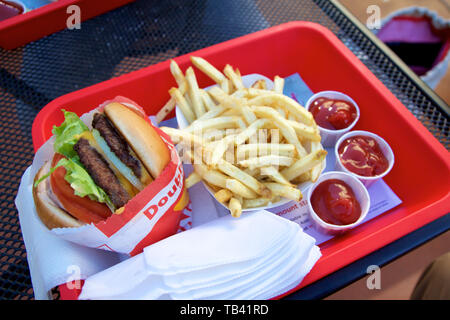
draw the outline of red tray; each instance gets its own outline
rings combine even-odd
[[[66,28],[66,22],[69,15],[66,8],[71,5],[76,5],[80,7],[81,15],[81,22],[126,4],[135,0],[110,0],[106,1],[96,0],[59,0],[59,1],[46,5],[28,12],[5,20],[0,22],[0,47],[7,49],[13,49],[46,36],[55,32],[60,31]]]
[[[396,158],[395,166],[384,180],[402,200],[402,204],[343,235],[332,239],[320,245],[323,255],[312,270],[298,287],[282,295],[295,291],[355,261],[411,232],[449,212],[450,206],[450,160],[449,153],[394,95],[383,85],[331,31],[317,24],[306,22],[290,22],[206,48],[175,59],[184,71],[190,64],[189,55],[202,56],[220,69],[227,63],[239,68],[242,74],[259,73],[272,78],[276,75],[287,76],[297,72],[314,92],[324,90],[337,90],[350,95],[358,104],[361,110],[361,117],[355,129],[369,130],[385,138],[392,147]],[[155,114],[169,98],[168,89],[176,84],[169,70],[169,60],[140,70],[66,95],[56,99],[43,108],[34,121],[32,129],[33,144],[36,150],[51,136],[51,126],[62,123],[63,118],[60,108],[65,108],[81,114],[88,111],[102,102],[117,95],[124,95],[142,105],[149,114]],[[212,84],[211,80],[197,71],[200,86],[205,87]],[[77,298],[77,292],[69,292],[63,287],[61,298]]]

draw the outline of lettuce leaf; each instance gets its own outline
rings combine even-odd
[[[81,120],[75,113],[64,110],[62,110],[64,114],[65,119],[63,123],[58,127],[54,125],[52,132],[55,137],[54,147],[54,151],[63,155],[70,159],[78,159],[78,156],[74,150],[73,147],[79,139],[79,135],[86,131],[90,130]]]
[[[88,196],[92,200],[104,203],[108,205],[108,207],[114,211],[114,206],[105,191],[96,185],[94,181],[84,167],[72,160],[67,158],[61,158],[55,167],[63,166],[66,170],[65,180],[70,183],[71,186],[74,191],[75,195],[82,197]]]

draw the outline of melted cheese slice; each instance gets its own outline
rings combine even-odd
[[[100,148],[95,139],[90,131],[86,131],[84,132],[77,137],[82,138],[83,138],[89,141],[90,146],[97,150],[102,156],[106,161],[108,165],[118,179],[121,184],[130,196],[131,197],[133,197],[140,191],[134,187],[120,172],[116,167],[105,154],[101,148]]]

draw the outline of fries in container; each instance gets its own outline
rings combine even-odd
[[[283,95],[284,79],[277,75],[273,80],[257,75],[241,76],[240,70],[227,63],[222,72],[202,57],[191,57],[192,66],[187,68],[184,74],[174,60],[171,61],[171,71],[178,86],[169,90],[171,98],[160,112],[160,118],[172,111],[175,103],[179,129],[164,127],[160,129],[171,137],[184,161],[193,164],[194,172],[185,180],[188,188],[201,181],[218,202],[227,207],[233,217],[239,217],[243,211],[274,207],[292,200],[299,201],[303,198],[303,191],[318,179],[325,167],[325,159],[327,152],[323,149],[318,128],[310,112],[292,98]],[[200,88],[194,72],[201,72],[208,76],[215,84],[207,88]]]

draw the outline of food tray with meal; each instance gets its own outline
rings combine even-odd
[[[335,236],[320,245],[321,257],[299,285],[280,293],[280,297],[311,283],[368,254],[443,215],[448,211],[449,160],[447,151],[360,61],[327,29],[314,23],[292,22],[209,47],[69,94],[54,100],[39,113],[34,122],[32,132],[36,151],[51,137],[53,125],[61,125],[64,119],[61,108],[82,115],[114,96],[125,95],[143,108],[148,115],[156,115],[156,122],[176,116],[175,105],[182,111],[184,104],[189,105],[195,118],[191,118],[188,127],[175,129],[169,127],[161,128],[175,142],[188,139],[195,145],[204,146],[204,142],[196,132],[212,124],[214,129],[244,129],[225,142],[251,136],[247,129],[279,129],[280,139],[276,145],[284,154],[260,156],[259,150],[271,151],[273,134],[266,143],[255,142],[242,144],[244,158],[233,165],[223,160],[228,144],[207,145],[214,148],[201,154],[199,163],[193,162],[194,171],[186,178],[185,185],[190,186],[201,180],[206,181],[217,199],[227,206],[234,216],[245,215],[244,210],[263,207],[287,198],[294,201],[311,199],[312,212],[317,213],[317,229],[324,228],[325,232],[342,233],[337,222],[327,221],[327,212],[313,205],[321,202],[318,190],[329,173],[328,181],[337,180],[348,196],[337,200],[345,208],[354,208],[359,203],[359,213],[342,225],[353,227],[367,210],[367,191],[372,183],[363,171],[356,174],[344,160],[338,172],[329,172],[322,174],[324,157],[329,157],[316,135],[324,136],[325,125],[318,127],[312,116],[316,111],[303,107],[279,91],[285,77],[298,73],[314,93],[331,90],[352,98],[346,101],[344,96],[324,96],[325,100],[314,100],[320,105],[332,101],[357,106],[356,110],[348,112],[351,121],[343,129],[353,129],[348,132],[339,132],[340,137],[331,137],[337,153],[334,159],[348,160],[339,146],[343,140],[348,151],[363,146],[370,149],[374,140],[379,145],[370,152],[385,155],[377,163],[387,175],[381,178],[401,200],[400,204],[339,236]],[[241,75],[256,74],[275,80],[272,90],[263,86],[239,91]],[[214,171],[204,163],[203,155],[209,152],[212,160],[218,161]],[[306,180],[316,184],[304,192],[293,186]],[[216,84],[208,93],[215,105],[208,106],[203,89]],[[224,70],[227,81],[213,78],[217,69]],[[185,83],[173,78],[177,66],[182,72]],[[196,152],[195,147],[192,153],[187,152],[183,155],[195,161]],[[258,157],[246,157],[255,147]],[[193,67],[202,70],[192,77]],[[240,117],[234,109],[245,110]],[[346,122],[344,116],[333,123]],[[395,156],[395,166],[391,155],[390,145]],[[382,176],[375,172],[373,180],[378,179]],[[220,111],[221,105],[232,106]],[[183,90],[189,90],[189,95],[183,95]],[[185,108],[184,118],[190,118]],[[261,165],[266,170],[261,174]],[[313,197],[317,190],[319,197]],[[197,61],[191,57],[201,57]]]
[[[73,24],[79,21],[71,17],[75,14],[79,14],[80,22],[81,22],[134,1],[132,0],[119,0],[101,1],[79,0],[34,1],[12,1],[1,1],[0,5],[3,10],[13,11],[7,15],[5,11],[4,19],[0,19],[0,47],[7,49],[13,49],[44,37],[51,34],[62,30],[68,27],[68,21]]]

